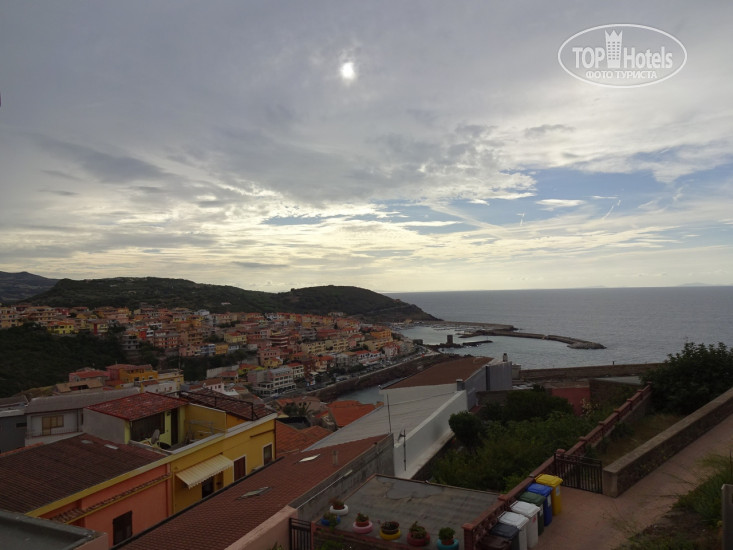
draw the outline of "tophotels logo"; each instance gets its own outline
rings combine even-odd
[[[595,27],[579,32],[568,39],[559,47],[558,60],[563,69],[574,77],[592,84],[609,87],[640,87],[660,82],[673,76],[681,70],[687,61],[687,52],[683,44],[675,37],[663,31],[651,27],[632,24],[615,24]]]

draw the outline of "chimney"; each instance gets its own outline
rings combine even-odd
[[[334,466],[338,466],[339,464],[339,457],[338,450],[333,450],[332,453],[332,463]]]

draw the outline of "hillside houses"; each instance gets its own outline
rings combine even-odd
[[[138,309],[104,307],[91,310],[85,307],[65,308],[17,305],[0,307],[0,327],[8,328],[26,323],[33,323],[43,326],[53,334],[68,337],[84,332],[100,336],[113,332],[117,334],[124,351],[132,356],[146,343],[169,357],[198,357],[225,356],[237,351],[243,351],[254,356],[257,367],[267,369],[291,368],[293,378],[286,382],[282,371],[268,375],[256,374],[253,383],[262,396],[291,390],[298,381],[339,368],[347,371],[372,366],[382,361],[411,353],[414,348],[410,341],[396,340],[389,327],[369,324],[335,313],[326,316],[288,313],[265,314],[248,312],[213,313],[182,308],[157,308],[143,305]],[[147,391],[165,393],[178,390],[181,381],[169,376],[164,383],[161,375],[151,368],[144,370],[109,368],[107,375],[80,375],[65,387],[59,386],[58,392],[69,392],[99,387],[93,380],[97,380],[105,386],[120,388],[136,383]]]

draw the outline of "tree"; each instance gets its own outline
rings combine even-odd
[[[663,365],[643,375],[643,380],[652,385],[652,397],[655,407],[659,410],[679,414],[689,414],[723,393],[733,386],[733,351],[720,342],[717,346],[711,345],[687,343],[681,352],[668,356]]]
[[[449,425],[459,441],[467,448],[474,451],[480,444],[484,433],[484,426],[482,421],[475,415],[467,411],[463,411],[451,415],[449,419]]]

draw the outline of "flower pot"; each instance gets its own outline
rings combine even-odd
[[[347,514],[348,512],[348,506],[344,504],[342,508],[334,508],[332,505],[329,509],[329,512],[337,515],[338,516],[342,516]]]
[[[367,521],[365,522],[354,522],[352,528],[355,533],[364,534],[371,532],[373,528],[373,525],[371,521]]]
[[[320,521],[321,525],[328,527],[332,525],[331,524],[329,520],[325,518],[321,518]],[[340,522],[340,517],[338,516],[336,516],[336,524],[339,524]]]
[[[391,522],[395,525],[391,526],[387,525],[387,526],[383,525],[381,526],[379,534],[382,539],[387,540],[395,540],[401,536],[401,532],[399,528],[399,524],[395,522]]]
[[[442,540],[438,541],[437,546],[438,550],[457,550],[459,547],[459,541],[455,537],[452,541]]]
[[[430,542],[430,535],[426,533],[424,537],[418,538],[413,537],[411,532],[408,532],[407,543],[412,546],[427,546]]]

